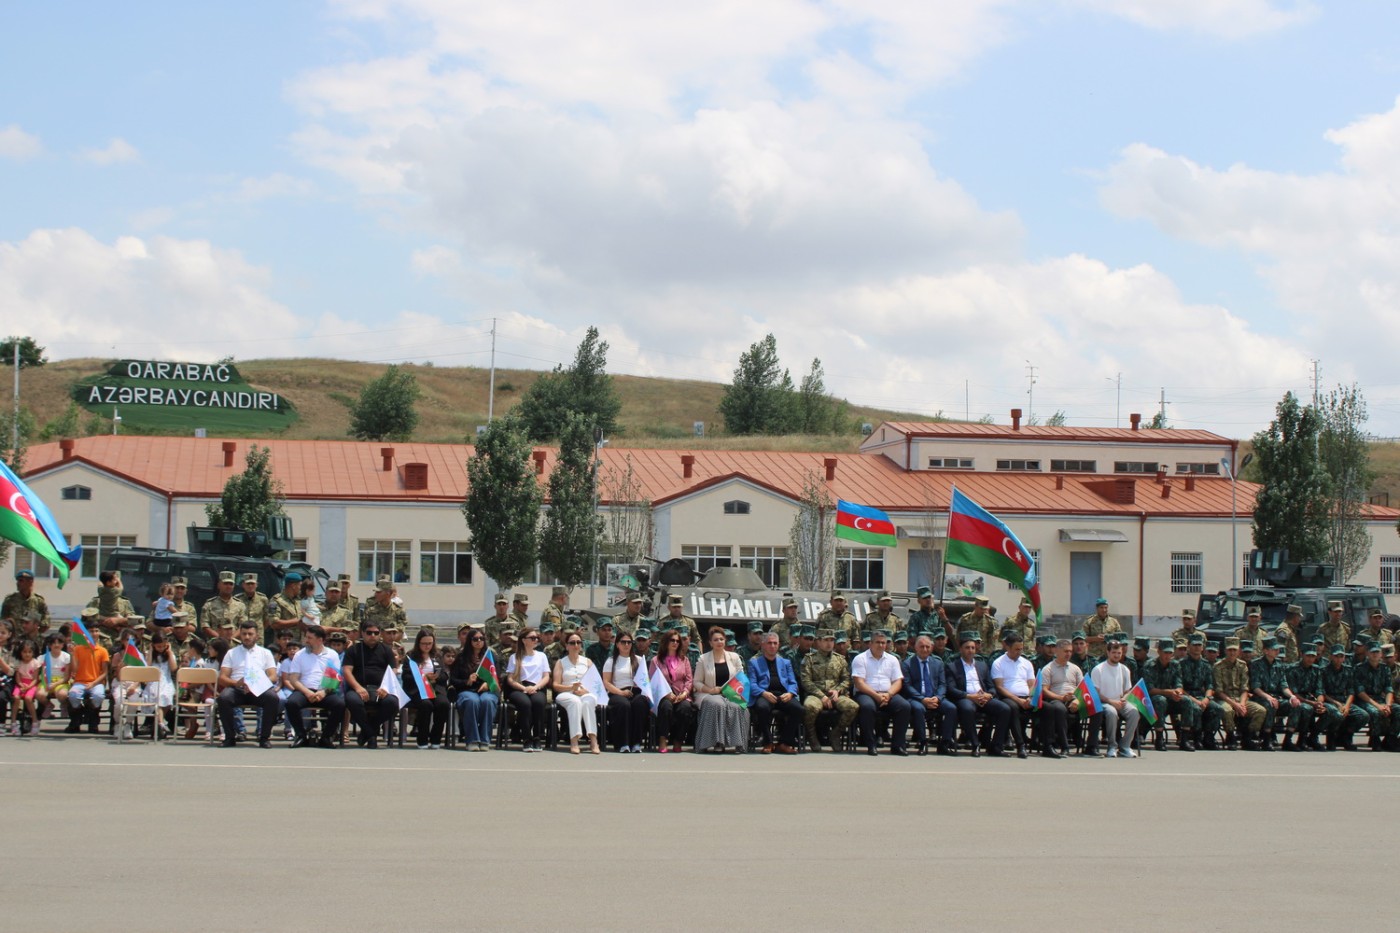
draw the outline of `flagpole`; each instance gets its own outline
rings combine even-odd
[[[941,565],[938,583],[938,595],[935,601],[936,605],[942,605],[946,594],[946,586],[947,554],[951,522],[953,494],[956,490],[955,482],[950,485],[947,525],[945,524],[944,544],[941,550]],[[959,647],[956,640],[957,632],[953,630],[949,632],[949,641],[955,650]],[[953,628],[951,621],[945,621],[945,629]],[[945,619],[948,614],[945,607]]]

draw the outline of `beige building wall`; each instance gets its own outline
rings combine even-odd
[[[1221,458],[1231,456],[1230,444],[1111,444],[1083,442],[1053,442],[1036,439],[972,439],[938,438],[913,438],[909,444],[910,470],[928,470],[929,458],[965,458],[974,460],[972,469],[977,472],[995,472],[1000,459],[1029,459],[1041,461],[1041,472],[1049,472],[1051,459],[1096,461],[1098,474],[1113,475],[1115,461],[1152,462],[1163,464],[1169,473],[1176,473],[1178,463],[1191,462],[1217,464]],[[902,437],[887,443],[861,445],[864,451],[881,453],[900,465],[905,467],[906,447]]]

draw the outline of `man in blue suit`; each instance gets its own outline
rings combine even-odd
[[[800,699],[800,690],[790,659],[779,656],[779,634],[771,631],[764,635],[760,647],[760,653],[749,661],[748,668],[751,685],[750,700],[754,728],[763,738],[762,753],[767,754],[775,751],[770,727],[776,712],[780,720],[780,736],[776,751],[782,754],[796,754],[798,731],[802,724],[804,711]]]
[[[976,657],[976,635],[966,631],[960,635],[960,656],[947,665],[947,695],[957,706],[957,716],[964,735],[970,738],[973,757],[979,757],[980,741],[976,727],[976,719],[979,712],[985,717],[987,726],[992,730],[989,754],[997,756],[1003,755],[1011,713],[1005,702],[997,698],[994,693],[995,688],[986,662]]]
[[[937,657],[933,656],[933,640],[926,634],[920,634],[915,640],[912,655],[903,662],[904,677],[901,693],[911,704],[911,716],[919,755],[926,755],[928,747],[928,721],[932,720],[938,726],[938,754],[957,754],[954,736],[957,724],[957,706],[947,698],[945,664]]]

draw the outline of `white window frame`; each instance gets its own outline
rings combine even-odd
[[[79,536],[79,542],[83,550],[78,575],[82,579],[98,579],[106,561],[106,556],[111,550],[136,546],[136,535],[99,534],[83,534]]]
[[[1400,595],[1400,555],[1381,555],[1379,559],[1379,588],[1384,595]]]
[[[412,540],[406,539],[359,539],[357,545],[356,582],[374,584],[380,575],[387,575],[397,583],[412,583],[411,575],[413,558]],[[401,573],[404,579],[399,579]]]
[[[681,555],[697,573],[703,573],[715,567],[733,567],[732,547],[728,545],[683,545]]]
[[[288,552],[288,561],[295,563],[309,563],[308,555],[309,551],[308,544],[310,539],[304,538],[294,538],[292,547]]]
[[[839,589],[861,590],[879,590],[885,588],[885,569],[884,548],[837,547],[836,552],[837,585]]]
[[[772,588],[785,589],[789,586],[787,548],[783,546],[739,546],[739,566],[752,569],[763,579],[766,585]]]
[[[15,544],[14,553],[14,569],[16,573],[27,570],[37,579],[56,579],[58,575],[57,568],[48,561],[37,557],[33,551]]]
[[[1007,458],[996,460],[996,470],[1000,472],[1041,472],[1041,460],[1032,458]]]
[[[1202,552],[1179,552],[1173,551],[1170,556],[1169,575],[1169,591],[1174,594],[1198,594],[1204,592],[1204,556]]]
[[[453,586],[472,586],[475,569],[474,553],[471,543],[467,541],[433,540],[419,540],[419,583],[426,585]],[[461,569],[460,560],[466,558],[466,579],[461,579]],[[451,579],[442,579],[450,575]]]

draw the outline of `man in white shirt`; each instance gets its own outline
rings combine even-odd
[[[852,686],[859,708],[858,716],[862,741],[871,757],[877,755],[875,733],[877,713],[883,712],[891,717],[891,753],[900,756],[907,756],[906,739],[911,713],[909,701],[900,695],[903,678],[903,671],[897,658],[887,652],[890,635],[885,629],[874,631],[869,649],[856,656],[852,663]]]
[[[287,682],[292,691],[286,702],[286,716],[293,733],[292,748],[300,747],[306,744],[307,738],[304,722],[304,710],[309,707],[318,707],[325,710],[328,727],[317,744],[323,748],[334,748],[333,735],[338,732],[344,716],[345,702],[343,687],[337,677],[333,690],[324,685],[327,666],[338,672],[339,656],[325,645],[326,631],[322,626],[313,624],[305,628],[305,645],[293,657],[287,675]]]
[[[1007,629],[1002,637],[1005,653],[992,662],[991,675],[998,695],[1006,704],[1010,711],[1009,726],[1016,748],[1018,758],[1024,759],[1028,757],[1027,743],[1022,723],[1032,715],[1031,696],[1035,682],[1035,671],[1031,662],[1021,655],[1024,644],[1023,636],[1014,629]]]
[[[1123,698],[1134,685],[1128,667],[1122,663],[1125,645],[1120,641],[1109,641],[1107,660],[1094,666],[1088,676],[1092,681],[1104,706],[1103,711],[1090,717],[1089,730],[1089,745],[1095,749],[1097,745],[1098,730],[1102,724],[1107,741],[1107,757],[1135,758],[1131,743],[1138,730],[1139,710]],[[1120,718],[1124,726],[1121,739],[1116,737]]]
[[[276,676],[276,662],[269,650],[257,644],[258,634],[256,623],[245,618],[238,631],[239,644],[226,653],[220,667],[217,685],[220,691],[216,704],[223,729],[222,747],[235,747],[237,728],[234,715],[236,707],[250,705],[260,708],[259,747],[271,748],[270,736],[278,714],[279,700],[274,684]],[[256,681],[266,680],[266,688],[259,694],[254,694],[248,685],[250,676]]]

